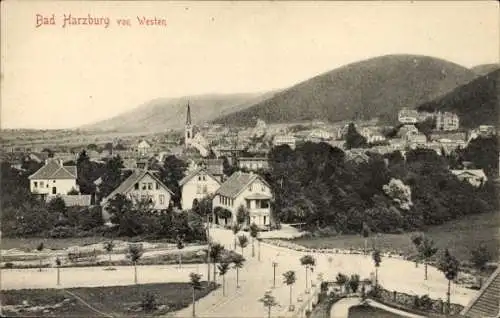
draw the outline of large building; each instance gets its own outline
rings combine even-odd
[[[458,130],[459,126],[459,118],[456,114],[449,112],[438,112],[435,117],[436,121],[436,130],[441,131],[451,131]]]
[[[49,157],[41,168],[29,177],[30,183],[30,191],[35,194],[45,195],[64,195],[71,191],[77,191],[78,187],[76,182],[77,178],[77,166],[64,166],[62,160],[57,160]]]
[[[276,146],[287,145],[292,149],[295,149],[296,143],[296,138],[292,135],[276,135],[273,140],[273,146],[278,147]]]
[[[400,110],[398,114],[398,121],[403,124],[413,124],[417,123],[418,119],[418,112],[416,111],[417,110],[404,108]]]
[[[213,200],[213,206],[214,210],[219,207],[226,209],[231,212],[231,216],[230,220],[225,220],[226,224],[236,222],[238,208],[239,210],[242,205],[248,212],[248,218],[245,223],[249,224],[254,223],[260,226],[270,225],[271,212],[271,208],[270,204],[273,197],[270,186],[263,178],[256,174],[252,173],[243,173],[239,171],[230,176],[215,193]]]

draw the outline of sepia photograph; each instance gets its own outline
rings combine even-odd
[[[500,13],[498,1],[1,1],[0,174],[0,317],[62,317],[361,318],[431,317],[500,318],[500,176],[499,119],[500,97]]]

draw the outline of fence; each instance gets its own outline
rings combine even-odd
[[[390,306],[396,307],[400,307],[401,309],[419,314],[427,314],[431,313],[440,315],[445,314],[454,315],[458,315],[464,307],[458,304],[450,304],[449,311],[446,302],[441,299],[432,299],[425,295],[419,297],[418,295],[412,295],[395,291],[391,291],[383,289],[379,289],[376,293],[373,294],[373,298]]]

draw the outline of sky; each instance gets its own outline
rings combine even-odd
[[[467,67],[499,62],[499,11],[497,1],[396,2],[143,2],[57,2],[3,1],[2,5],[1,26],[1,128],[29,128],[50,129],[71,128],[105,119],[130,110],[152,99],[214,93],[262,92],[287,87],[319,74],[349,63],[385,54],[417,54],[438,57]],[[73,17],[109,17],[109,25],[64,25],[64,15]],[[138,17],[164,19],[166,25],[139,25]],[[54,14],[56,24],[37,27],[37,15],[49,18]],[[130,26],[119,26],[118,19],[130,19]]]

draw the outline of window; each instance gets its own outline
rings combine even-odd
[[[142,190],[146,190],[147,189],[147,185],[148,184],[144,183],[142,185]]]
[[[249,200],[246,201],[247,205],[247,209],[251,209],[251,201]]]
[[[134,187],[137,191],[139,188],[139,183],[135,183]]]
[[[160,205],[164,205],[165,197],[164,195],[159,195],[159,203]]]
[[[197,192],[195,193],[200,194],[201,194],[201,185],[197,185]]]
[[[44,187],[44,182],[42,181],[40,181],[40,187]]]
[[[158,182],[156,182],[156,190],[159,190],[160,188],[160,186]]]
[[[266,191],[265,187],[263,184],[261,187],[261,191],[264,192]]]
[[[38,182],[35,181],[34,183],[34,187],[37,188],[38,186]]]
[[[269,201],[267,200],[262,200],[260,206],[260,208],[264,209],[269,208]]]
[[[152,183],[148,183],[148,190],[152,190],[153,188],[153,184]]]
[[[253,190],[253,185],[250,185],[249,187],[249,191],[252,192]]]
[[[53,183],[57,182],[55,181],[57,180],[53,180]]]
[[[198,181],[201,181],[201,176],[198,176]]]
[[[208,192],[207,185],[203,185],[203,191],[202,189],[203,194],[206,194]]]

